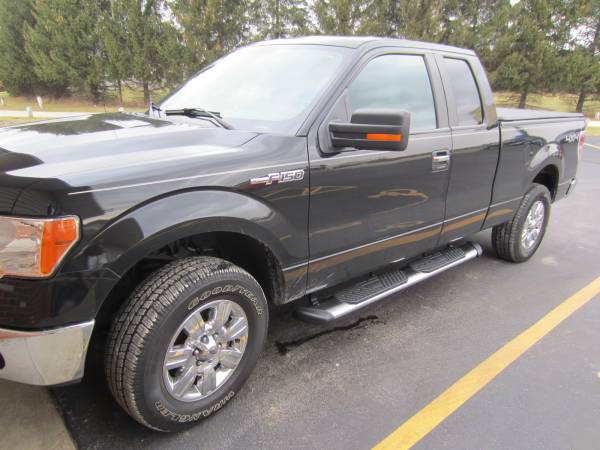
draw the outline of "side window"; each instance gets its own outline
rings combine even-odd
[[[436,129],[437,125],[433,94],[427,69],[423,57],[416,55],[385,55],[376,58],[368,63],[349,87],[348,95],[351,111],[364,108],[385,108],[405,110],[411,113],[411,131]]]
[[[474,125],[483,123],[483,111],[478,89],[472,72],[467,62],[463,60],[448,58],[444,58],[445,66],[450,80],[458,114],[459,125]]]

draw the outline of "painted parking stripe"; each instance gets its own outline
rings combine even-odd
[[[566,319],[600,293],[600,276],[598,278],[560,304],[537,322],[505,345],[465,375],[374,447],[375,450],[401,449],[407,449],[412,447],[466,402],[529,349]]]
[[[584,146],[587,146],[597,150],[600,150],[600,146],[595,145],[587,143],[585,143]]]

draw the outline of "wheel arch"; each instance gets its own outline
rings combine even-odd
[[[269,205],[248,195],[227,191],[189,191],[149,202],[122,215],[107,226],[84,248],[79,250],[74,261],[93,261],[93,255],[101,255],[104,260],[93,263],[108,269],[118,277],[103,299],[98,299],[96,319],[99,326],[107,321],[121,303],[135,287],[133,283],[148,275],[148,270],[159,267],[178,257],[203,254],[222,257],[240,266],[256,278],[271,303],[278,304],[304,295],[306,274],[293,271],[294,277],[286,276],[285,268],[305,258],[307,243],[280,214]],[[296,239],[289,239],[292,234]]]
[[[531,182],[534,183],[540,184],[546,187],[550,191],[552,202],[556,198],[560,176],[559,168],[553,163],[547,164],[536,173]]]

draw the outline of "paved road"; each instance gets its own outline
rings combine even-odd
[[[451,270],[430,281],[414,287],[332,327],[307,325],[282,312],[273,320],[267,349],[248,383],[235,399],[215,416],[184,433],[169,435],[147,431],[125,415],[112,400],[102,377],[101,351],[96,349],[83,384],[52,390],[73,436],[81,448],[110,449],[253,449],[290,449],[301,448],[360,449],[372,447],[482,361],[600,274],[600,138],[589,137],[579,172],[579,183],[572,197],[555,205],[546,239],[536,256],[526,264],[516,265],[495,259],[489,245],[489,231],[475,237],[485,247],[485,256]],[[600,296],[589,302],[522,356],[416,445],[419,449],[508,449],[554,448],[597,449],[600,436]]]

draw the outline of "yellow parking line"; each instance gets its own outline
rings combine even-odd
[[[594,149],[599,150],[600,150],[600,146],[592,145],[594,144],[585,143],[584,146],[588,146]]]
[[[559,305],[533,325],[505,345],[465,375],[374,447],[375,450],[402,449],[407,449],[412,447],[472,397],[525,352],[581,307],[587,303],[600,293],[600,276],[592,282]]]

